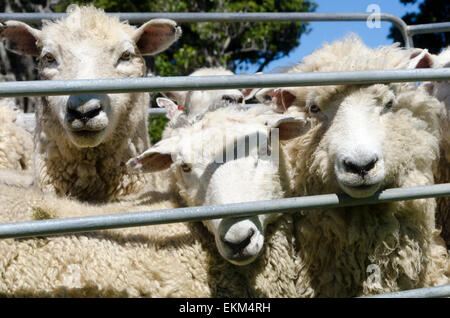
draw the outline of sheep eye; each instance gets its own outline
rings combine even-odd
[[[318,107],[318,106],[314,104],[310,106],[309,111],[312,113],[317,113],[321,111],[320,107]]]
[[[192,167],[188,164],[184,163],[181,165],[181,170],[182,168],[183,172],[187,172],[186,173],[191,171],[192,169]]]
[[[223,95],[225,96],[222,96],[222,100],[227,102],[230,103],[234,103],[235,101],[236,100],[232,97],[227,95]]]
[[[51,53],[47,53],[43,56],[43,60],[47,63],[51,63],[55,62],[55,58]]]
[[[386,109],[391,109],[393,106],[393,100],[390,100],[385,106]]]
[[[121,56],[120,59],[120,60],[125,61],[127,61],[131,59],[131,53],[128,51],[124,51]]]

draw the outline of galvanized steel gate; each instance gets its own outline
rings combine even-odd
[[[450,80],[450,69],[437,69],[397,70],[283,74],[188,77],[170,77],[53,81],[28,81],[0,83],[0,97],[37,96],[60,95],[92,93],[148,92],[166,90],[209,90],[227,88],[252,88],[352,84],[364,84],[394,82],[408,82],[442,80]],[[28,237],[116,228],[201,220],[217,218],[244,216],[276,212],[290,212],[327,207],[349,206],[434,197],[450,196],[450,183],[419,187],[388,189],[377,193],[372,197],[361,199],[355,199],[345,195],[331,194],[215,206],[204,206],[155,211],[136,212],[108,215],[0,224],[0,238],[9,238]],[[368,13],[108,13],[133,23],[142,23],[154,18],[169,18],[179,22],[293,22],[316,21],[365,21],[372,15]],[[412,35],[437,32],[450,32],[450,22],[428,24],[409,26],[401,19],[391,14],[380,13],[379,20],[392,22],[400,31],[407,47],[413,47]],[[441,286],[373,296],[374,297],[450,297],[450,285]],[[30,23],[39,23],[43,19],[57,19],[66,14],[44,13],[0,13],[0,21],[18,20]],[[165,113],[161,108],[150,111],[150,116]]]

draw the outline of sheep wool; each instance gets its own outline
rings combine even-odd
[[[32,135],[21,127],[15,124],[17,113],[14,109],[16,107],[14,101],[6,99],[1,99],[0,102],[0,169],[28,170],[32,169],[33,140]]]
[[[5,239],[0,240],[0,295],[7,297],[296,297],[295,278],[298,271],[295,256],[292,217],[284,216],[268,227],[266,247],[262,255],[251,266],[234,266],[219,256],[212,235],[200,223],[178,223],[44,237],[39,238]],[[23,189],[0,184],[0,219],[1,223],[82,216],[172,208],[177,206],[165,201],[149,205],[133,206],[123,202],[94,205],[44,194],[30,188]]]
[[[444,284],[448,282],[445,272],[448,260],[447,252],[435,226],[436,199],[421,199],[366,206],[326,209],[296,214],[294,221],[299,259],[301,263],[297,284],[298,296],[335,297],[347,297],[389,292]],[[380,189],[434,184],[433,171],[438,165],[440,133],[437,116],[443,105],[427,94],[424,90],[405,83],[392,83],[388,85],[379,84],[363,86],[340,85],[336,86],[291,88],[296,97],[295,106],[310,113],[313,128],[289,146],[293,170],[295,194],[299,196],[343,192],[337,173],[336,163],[342,151],[354,148],[343,140],[342,134],[351,134],[352,129],[367,131],[367,127],[378,127],[365,138],[356,152],[359,157],[368,141],[374,143],[380,154],[375,167],[384,173],[384,178],[380,182]],[[370,49],[355,35],[340,41],[325,45],[315,51],[294,67],[292,71],[303,72],[349,71],[405,68],[411,53],[395,45]],[[353,118],[354,122],[343,122],[345,118]],[[361,127],[361,118],[369,118]]]

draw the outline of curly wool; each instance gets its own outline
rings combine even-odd
[[[329,209],[297,214],[294,221],[301,269],[297,283],[298,293],[303,296],[330,297],[347,297],[380,293],[445,284],[449,280],[444,274],[449,256],[435,227],[435,215],[436,203],[434,199],[409,200],[379,205]],[[433,184],[433,171],[437,165],[439,150],[439,127],[436,115],[442,107],[438,101],[428,96],[424,90],[407,84],[389,84],[389,88],[395,92],[398,107],[382,121],[390,137],[383,142],[386,169],[387,173],[385,187],[406,187]],[[411,54],[395,46],[382,47],[375,49],[367,48],[358,37],[351,36],[318,49],[293,68],[295,72],[388,69],[404,68]],[[333,160],[327,156],[327,150],[322,148],[321,141],[327,129],[326,125],[312,118],[313,128],[290,146],[294,180],[295,195],[309,195],[342,192],[334,176]],[[294,88],[297,104],[302,110],[310,99],[328,101],[336,94],[344,96],[358,90],[370,92],[376,96],[388,88],[382,84],[363,87],[351,86],[304,87]],[[379,276],[371,276],[370,268],[378,269]]]
[[[32,169],[33,141],[32,135],[22,128],[14,123],[16,119],[17,113],[11,108],[16,105],[13,101],[5,100],[0,100],[0,169],[28,170]]]
[[[439,166],[435,173],[435,177],[436,183],[450,183],[450,81],[444,82],[429,82],[422,85],[434,96],[445,104],[445,107],[439,115],[442,139],[441,140],[441,150]],[[438,203],[437,222],[438,227],[442,229],[442,233],[441,234],[445,241],[449,250],[450,248],[450,197],[442,197],[437,199]],[[446,68],[450,67],[450,47],[446,47],[438,56],[431,55],[431,66],[434,68]]]
[[[252,265],[240,267],[232,265],[219,255],[213,238],[204,227],[197,223],[179,223],[112,230],[37,238],[0,240],[0,295],[8,297],[296,297],[295,279],[298,270],[296,261],[292,217],[284,216],[268,227],[266,247],[263,253]],[[166,201],[149,205],[133,206],[125,202],[94,205],[42,194],[35,190],[0,185],[0,219],[2,223],[42,219],[72,217],[135,211],[174,208],[176,204]]]

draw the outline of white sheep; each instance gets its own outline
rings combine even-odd
[[[136,193],[146,181],[144,176],[128,174],[124,165],[126,161],[147,149],[150,145],[147,126],[147,112],[149,97],[147,93],[124,93],[120,94],[90,94],[66,96],[48,96],[42,98],[42,105],[36,110],[35,157],[36,183],[43,191],[90,201],[103,201],[114,200],[131,193]],[[154,19],[137,28],[119,20],[119,18],[105,15],[103,11],[92,6],[84,7],[73,6],[67,17],[54,22],[44,21],[42,30],[35,29],[21,22],[8,20],[1,29],[0,34],[9,49],[20,54],[37,56],[39,60],[39,73],[42,80],[50,80],[143,77],[147,71],[142,55],[156,54],[164,50],[180,37],[181,30],[174,21],[165,19]]]
[[[32,169],[33,145],[33,136],[16,123],[17,119],[21,112],[20,111],[12,99],[0,99],[0,169],[7,169],[28,170]]]
[[[441,81],[437,82],[427,82],[423,84],[428,92],[446,105],[439,117],[441,128],[441,132],[440,157],[439,166],[435,173],[435,179],[436,183],[450,183],[450,81]],[[420,50],[412,55],[417,55],[413,60],[413,65],[422,68],[446,68],[450,67],[450,47],[446,47],[439,55],[430,54],[425,50]],[[442,236],[446,242],[448,248],[450,248],[450,197],[443,197],[438,199],[438,203],[437,222],[438,226],[442,228]]]
[[[257,89],[224,89],[220,90],[209,90],[203,91],[199,90],[191,91],[174,91],[160,92],[165,96],[177,104],[189,119],[200,117],[206,112],[229,105],[233,105],[244,108],[245,104],[245,101],[251,99],[256,93]],[[202,68],[195,71],[188,76],[209,76],[230,75],[234,75],[234,73],[222,67],[216,67],[212,68]],[[167,101],[161,98],[157,101],[158,107],[166,107]]]
[[[188,206],[214,205],[281,198],[289,192],[286,167],[282,154],[279,150],[279,141],[297,137],[309,126],[304,119],[275,114],[264,107],[254,108],[244,112],[237,108],[227,107],[208,112],[202,118],[191,123],[187,122],[171,130],[171,134],[136,158],[130,160],[127,165],[139,171],[156,172],[170,168],[175,177],[176,191]],[[262,250],[264,243],[264,230],[279,214],[268,214],[251,217],[216,219],[203,222],[213,234],[220,254],[234,264],[245,265],[255,260]]]
[[[293,170],[295,195],[311,195],[329,193],[344,193],[357,198],[364,198],[386,188],[418,186],[433,184],[433,171],[438,162],[440,133],[437,114],[442,111],[442,103],[428,95],[423,87],[418,88],[408,83],[393,83],[368,85],[336,85],[279,89],[276,96],[281,96],[284,89],[291,97],[289,104],[294,108],[308,112],[312,127],[308,132],[290,145],[289,151]],[[344,297],[388,292],[444,284],[448,281],[444,274],[449,257],[435,226],[436,199],[415,200],[344,208],[324,208],[318,211],[300,213],[295,216],[295,226],[301,270],[298,277],[298,294],[304,296]],[[395,45],[371,49],[367,47],[355,35],[326,45],[307,56],[291,72],[320,72],[395,69],[407,68],[410,61],[411,52]]]
[[[265,247],[260,256],[249,266],[234,266],[218,255],[214,240],[201,225],[193,223],[179,223],[38,238],[14,240],[0,240],[0,296],[47,296],[170,297],[296,297],[295,278],[298,272],[291,216],[283,214],[265,229],[270,216],[246,218],[257,227],[248,247],[243,246],[233,252],[225,249],[225,256],[237,263],[257,257],[263,242],[258,235],[265,235]],[[145,170],[158,171],[172,165],[171,152],[175,162],[173,166],[181,196],[190,204],[216,204],[284,197],[286,189],[279,174],[283,168],[281,159],[279,167],[266,154],[268,146],[274,156],[277,151],[275,142],[266,145],[272,127],[278,127],[280,139],[288,138],[304,132],[306,121],[285,115],[275,115],[262,109],[252,109],[250,114],[231,108],[223,108],[207,114],[198,122],[180,129],[179,135],[163,140],[130,164],[143,166]],[[94,205],[51,196],[28,188],[22,189],[0,184],[0,222],[13,222],[37,219],[60,218],[168,208],[176,207],[165,201],[149,205],[123,202]],[[236,219],[222,222],[212,221],[209,227],[215,232],[225,230],[221,238],[232,245],[242,227],[249,225]],[[221,163],[214,160],[222,155],[224,146],[245,140],[249,136],[247,146],[243,149],[233,146],[228,149],[231,160]],[[250,137],[259,134],[259,145]],[[202,183],[200,187],[192,186],[194,182]],[[223,137],[227,137],[229,143],[222,143]],[[248,176],[243,177],[246,168]]]

